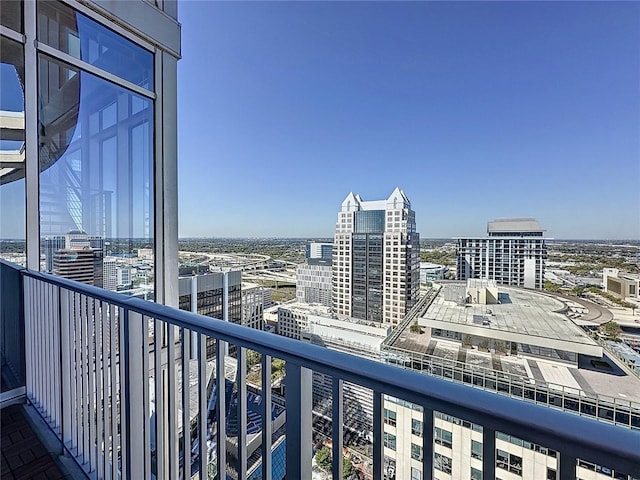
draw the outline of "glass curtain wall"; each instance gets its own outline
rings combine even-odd
[[[15,40],[4,35],[0,37],[0,257],[20,265],[26,265],[26,217],[25,194],[25,111],[24,88],[25,80],[24,57],[24,46],[19,42],[23,29],[23,18],[22,2],[4,2],[0,11],[0,21],[2,26],[10,30]]]
[[[150,299],[154,291],[153,251],[154,241],[153,169],[154,151],[153,54],[58,1],[38,3],[37,30],[38,40],[49,47],[38,53],[38,131],[40,186],[41,269],[76,280]],[[131,281],[125,286],[103,280],[105,259],[108,259],[110,276],[118,270],[126,270]],[[149,90],[147,95],[125,88],[129,83]],[[116,76],[122,81],[117,84],[107,79]],[[69,63],[69,56],[81,61]],[[84,64],[99,68],[97,72]]]
[[[24,1],[3,2],[0,14],[2,29],[0,52],[0,257],[26,266],[27,221],[27,165],[39,165],[39,205],[40,269],[72,279],[150,299],[154,299],[154,134],[154,53],[61,2],[43,1],[36,4],[36,31],[28,29]],[[37,111],[37,143],[28,141],[24,113]],[[35,34],[36,64],[25,65],[25,49],[34,49],[27,39]],[[37,82],[37,109],[25,103]],[[37,81],[30,84],[24,73],[37,70]],[[122,285],[112,279],[128,279]],[[28,152],[28,145],[39,151]]]

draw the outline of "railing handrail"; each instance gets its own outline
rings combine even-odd
[[[523,436],[527,440],[578,458],[588,449],[589,461],[604,465],[614,465],[635,475],[640,474],[640,432],[542,406],[412,371],[399,368],[281,336],[116,293],[40,272],[22,270],[22,275],[67,289],[161,321],[288,361],[300,366],[358,384],[379,392],[482,425],[486,428],[516,436]]]

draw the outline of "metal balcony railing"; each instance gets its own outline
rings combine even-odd
[[[373,390],[372,477],[377,480],[385,478],[383,406],[387,395],[422,408],[422,470],[428,479],[442,457],[434,452],[434,415],[452,416],[482,426],[482,478],[490,479],[496,476],[496,434],[514,436],[558,452],[558,479],[575,479],[577,465],[597,465],[640,479],[640,432],[381,363],[126,296],[40,273],[23,270],[27,396],[90,478],[128,479],[167,478],[206,478],[249,478],[249,444],[261,439],[261,479],[276,479],[271,446],[286,444],[286,479],[311,479],[312,449],[312,372],[320,372],[333,378],[332,412],[333,478],[342,478],[343,416],[343,383],[348,382]],[[270,386],[272,358],[286,361],[284,404],[286,411],[285,442],[274,433],[280,428],[273,420],[275,397]],[[247,351],[261,353],[262,391],[247,395]],[[251,398],[261,397],[259,412],[261,427],[258,434],[247,420]],[[224,373],[229,377],[229,346],[236,350],[236,384],[230,389]],[[207,339],[215,339],[215,359],[206,360]],[[226,419],[233,409],[236,421]]]

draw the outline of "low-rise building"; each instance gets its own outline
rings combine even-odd
[[[466,283],[443,284],[417,322],[421,329],[410,328],[406,321],[382,346],[382,356],[388,362],[496,392],[547,405],[571,410],[587,400],[596,404],[620,404],[620,411],[640,409],[640,379],[610,355],[569,317],[569,303],[562,298],[521,288],[507,287],[488,280],[473,280]],[[388,478],[405,479],[437,478],[441,480],[482,480],[483,428],[466,420],[434,412],[434,471],[427,476],[422,473],[422,443],[423,413],[419,407],[391,397],[384,397],[384,451]],[[496,479],[560,479],[557,451],[496,431]],[[605,467],[579,461],[578,478],[593,480],[611,478],[612,472]]]
[[[639,294],[640,288],[640,276],[620,272],[619,269],[611,268],[603,268],[603,284],[604,290],[622,299],[629,297],[632,298],[640,298]]]

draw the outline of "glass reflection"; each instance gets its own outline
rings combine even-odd
[[[23,1],[14,0],[12,1],[3,1],[0,10],[0,24],[11,29],[21,33],[23,32]]]
[[[38,2],[38,40],[50,46],[150,90],[153,90],[153,57],[152,53],[129,41],[112,31],[67,6],[57,2]]]
[[[69,278],[151,299],[153,292],[153,102],[118,86],[42,54],[39,58],[39,86],[40,204],[43,269]]]
[[[26,265],[25,244],[26,233],[25,198],[25,155],[24,92],[24,58],[22,45],[4,37],[0,37],[0,257],[21,265]]]

